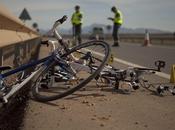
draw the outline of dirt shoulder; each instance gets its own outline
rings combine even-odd
[[[118,92],[114,92],[112,88],[107,88],[102,91],[97,88],[92,88],[88,87],[86,91],[80,91],[69,97],[59,100],[53,102],[45,103],[47,104],[36,102],[31,100],[25,116],[24,125],[23,130],[33,130],[31,129],[40,130],[49,130],[47,129],[55,130],[59,129],[66,130],[90,130],[102,129],[106,130],[109,129],[116,130],[114,129],[127,130],[133,130],[137,129],[140,130],[144,129],[157,130],[171,130],[175,129],[174,123],[175,121],[174,114],[175,116],[175,110],[174,97],[170,96],[163,97],[159,97],[150,92],[141,89],[129,95]]]

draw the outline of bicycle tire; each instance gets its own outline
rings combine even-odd
[[[99,66],[92,74],[82,81],[77,85],[76,85],[72,88],[62,93],[59,93],[55,95],[49,96],[44,96],[39,94],[38,89],[40,87],[35,84],[38,82],[39,78],[46,74],[49,70],[49,68],[51,68],[55,65],[53,64],[47,67],[38,75],[34,84],[32,87],[32,94],[33,96],[37,101],[46,102],[59,99],[69,95],[80,89],[90,82],[93,79],[98,75],[106,64],[110,55],[110,48],[108,44],[106,42],[102,41],[88,41],[90,42],[83,43],[79,45],[74,47],[60,57],[66,57],[72,54],[78,50],[83,49],[85,49],[92,46],[102,46],[105,50],[105,54],[102,61]]]

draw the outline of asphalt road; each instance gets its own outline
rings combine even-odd
[[[106,42],[110,44],[111,46],[112,53],[114,56],[115,57],[126,61],[129,62],[140,65],[141,66],[150,67],[154,68],[155,67],[154,62],[157,60],[162,60],[166,62],[166,65],[164,69],[162,69],[162,73],[163,72],[167,74],[170,74],[172,65],[175,64],[175,46],[166,45],[168,46],[162,45],[152,45],[147,47],[143,47],[142,44],[144,43],[123,43],[125,42],[120,43],[120,47],[112,47],[113,42],[112,40],[108,40],[104,42]],[[83,43],[90,40],[84,39],[83,42]]]
[[[157,60],[163,60],[166,62],[166,66],[162,71],[168,74],[170,74],[172,65],[175,64],[175,46],[168,46],[152,45],[148,47],[144,47],[140,45],[142,44],[122,43],[120,43],[120,47],[111,47],[112,52],[115,57],[132,63],[147,67],[154,67],[154,62]],[[108,43],[112,45],[112,43],[111,41],[107,41]]]

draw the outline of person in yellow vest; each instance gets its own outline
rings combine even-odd
[[[72,15],[71,22],[72,22],[73,30],[73,37],[76,39],[74,40],[78,39],[78,43],[81,44],[82,41],[81,36],[81,31],[82,23],[83,15],[81,11],[80,13],[80,6],[78,5],[75,6],[75,11]]]
[[[112,33],[114,41],[113,47],[114,46],[119,46],[119,37],[118,33],[119,29],[121,26],[123,22],[123,19],[121,11],[119,10],[114,6],[111,8],[111,10],[114,14],[114,18],[109,17],[108,19],[113,21],[114,25],[113,26],[113,35]]]

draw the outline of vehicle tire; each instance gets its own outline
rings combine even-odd
[[[52,64],[45,68],[37,77],[32,87],[32,93],[34,98],[38,101],[45,102],[54,100],[62,98],[71,94],[83,87],[87,84],[98,75],[106,64],[110,55],[110,48],[108,44],[103,41],[88,41],[90,42],[83,43],[79,45],[74,47],[69,51],[61,56],[61,58],[65,59],[65,61],[69,62],[70,66],[75,70],[76,70],[76,76],[66,78],[71,74],[67,73],[66,75],[60,75],[62,74],[60,73],[65,71],[61,69],[62,67],[56,64]],[[82,63],[76,63],[82,60],[90,51],[92,56],[93,57],[99,57],[97,58],[93,58],[94,62],[94,63],[91,64],[98,66],[98,68],[94,69],[90,67],[90,62],[89,60],[87,64]],[[54,79],[56,74],[61,76],[58,79],[61,77],[62,79],[56,83],[51,85],[50,84]],[[70,60],[70,57],[74,57],[76,52],[81,52],[79,56],[76,56],[78,60],[74,61]],[[41,85],[44,79],[45,79],[46,86],[48,86],[48,88],[44,87],[43,89]],[[56,66],[60,72],[56,72]],[[45,77],[49,77],[48,79]]]

